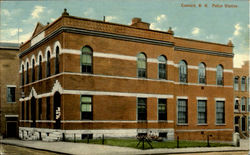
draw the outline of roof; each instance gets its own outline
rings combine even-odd
[[[0,43],[0,49],[17,49],[18,51],[20,44],[16,43],[0,42]]]

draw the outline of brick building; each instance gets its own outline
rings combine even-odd
[[[235,99],[234,108],[234,128],[235,132],[239,132],[240,136],[243,138],[249,136],[249,128],[250,116],[249,118],[250,107],[249,96],[250,98],[249,89],[250,91],[249,85],[250,81],[249,70],[249,61],[245,61],[241,68],[234,68],[234,95]]]
[[[19,96],[19,87],[18,89],[19,81],[18,75],[19,67],[19,56],[18,58],[19,50],[19,44],[12,43],[8,43],[0,42],[0,136],[7,137],[17,137],[18,135],[18,128],[19,106],[18,102]]]
[[[173,139],[177,136],[182,139],[206,140],[206,134],[213,134],[212,140],[219,140],[228,141],[232,140],[233,126],[233,62],[232,43],[224,44],[213,43],[176,37],[171,29],[166,32],[150,30],[148,23],[142,22],[140,18],[133,18],[131,25],[124,25],[101,21],[93,20],[71,16],[65,11],[60,17],[51,24],[45,25],[38,23],[31,38],[21,46],[21,55],[20,74],[22,83],[21,90],[25,95],[20,100],[20,120],[19,137],[26,139],[35,139],[52,140],[70,138],[76,133],[76,138],[81,139],[88,135],[95,138],[103,135],[111,137],[134,137],[138,134],[151,134]]]

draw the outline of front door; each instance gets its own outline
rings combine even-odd
[[[36,121],[35,123],[36,119],[36,99],[33,97],[32,96],[31,103],[31,121],[32,119],[31,127],[36,127]]]
[[[10,137],[8,138],[13,137],[17,137],[17,122],[6,122],[7,127],[6,125],[7,129],[6,127],[7,133],[7,137]]]
[[[61,127],[61,96],[59,92],[56,92],[54,95],[54,119],[56,122],[54,126],[54,129],[60,129]]]

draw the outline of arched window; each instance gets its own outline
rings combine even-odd
[[[185,61],[183,60],[179,62],[179,81],[182,82],[186,83],[187,81],[187,65]]]
[[[247,90],[249,93],[250,89],[250,77],[248,77],[247,80]],[[249,116],[249,118],[250,118],[250,117]]]
[[[21,71],[22,69],[21,82],[23,86],[24,84],[24,65],[22,65]]]
[[[198,80],[200,84],[205,84],[206,82],[206,68],[204,63],[200,63],[198,67]]]
[[[50,70],[51,70],[50,67],[50,51],[47,52],[47,57],[46,70],[46,77],[49,77],[51,73]]]
[[[81,63],[82,74],[83,73],[92,73],[92,65],[93,53],[91,48],[87,46],[86,46],[82,48]]]
[[[33,58],[32,63],[32,82],[36,81],[35,80],[35,60]]]
[[[250,77],[247,77],[246,80],[246,91],[250,92],[249,91],[249,87],[250,81]]]
[[[241,91],[245,91],[246,83],[246,77],[244,75],[241,79]]]
[[[27,61],[26,66],[26,84],[30,83],[29,82],[29,63]]]
[[[234,90],[237,91],[238,91],[239,87],[239,77],[237,76],[235,77],[234,78]]]
[[[217,85],[223,85],[223,81],[224,83],[223,78],[223,69],[222,65],[218,65],[216,69],[216,81]]]
[[[138,77],[142,77],[146,78],[147,76],[147,59],[145,54],[143,53],[139,53],[137,56],[137,75]]]
[[[40,54],[39,59],[38,73],[38,80],[42,79],[42,56]]]
[[[243,97],[241,99],[241,111],[244,112],[246,111],[246,99],[247,98]]]
[[[238,111],[239,109],[239,99],[237,98],[235,98],[234,110]]]
[[[158,57],[158,75],[159,79],[166,79],[167,78],[166,69],[166,65],[167,61],[165,57],[165,56],[162,55]]]
[[[58,74],[59,72],[59,48],[57,45],[56,49],[56,53],[55,62],[55,74]]]

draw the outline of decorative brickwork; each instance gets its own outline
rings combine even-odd
[[[134,137],[141,132],[158,135],[168,135],[167,139],[173,139],[178,136],[182,139],[204,140],[204,135],[197,133],[208,132],[214,135],[210,140],[232,141],[233,125],[233,79],[232,46],[174,37],[172,30],[168,32],[155,31],[147,29],[144,22],[136,21],[142,24],[129,26],[75,17],[66,15],[59,18],[45,28],[45,38],[29,48],[26,44],[21,47],[21,64],[25,64],[27,59],[31,61],[33,55],[37,58],[42,54],[42,62],[40,66],[42,70],[42,79],[37,79],[20,87],[26,96],[19,101],[25,103],[29,109],[41,99],[43,105],[38,109],[24,110],[24,113],[35,110],[36,119],[26,119],[20,120],[20,138],[25,130],[31,133],[36,130],[43,133],[49,130],[59,132],[57,139],[61,139],[62,133],[76,133],[78,138],[82,134],[93,134],[93,138],[103,134],[113,137]],[[206,100],[206,123],[198,125],[198,116],[197,105],[199,99]],[[159,99],[166,101],[166,120],[159,120],[159,106]],[[198,82],[199,64],[204,63],[205,69],[205,83],[201,84]],[[184,72],[180,68],[180,60],[186,61],[186,69],[184,73],[187,80],[183,82],[179,81],[179,72]],[[164,56],[166,60],[164,69],[161,74],[167,75],[159,79],[159,56]],[[50,65],[51,76],[46,78],[46,70],[48,65],[46,55],[47,51],[51,52]],[[59,73],[55,74],[56,67],[55,60],[55,49],[59,49]],[[139,62],[139,53],[144,53],[143,63]],[[41,120],[37,119],[39,110],[42,111]],[[39,71],[39,63],[35,64],[35,72]],[[182,116],[186,123],[177,123]],[[179,99],[185,99],[185,104],[179,104]],[[221,85],[216,84],[217,78],[221,78]],[[143,114],[143,119],[139,121],[138,114]],[[218,66],[221,66],[222,73],[218,74]],[[223,120],[222,122],[216,123],[216,120]],[[36,128],[30,128],[32,124]],[[139,77],[143,72],[143,77]],[[29,96],[33,92],[33,97]],[[23,137],[33,137],[27,135]]]

